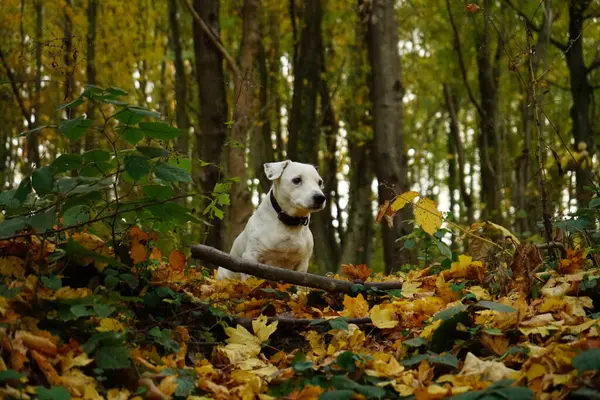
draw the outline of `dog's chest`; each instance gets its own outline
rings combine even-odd
[[[308,245],[306,236],[301,235],[282,234],[278,236],[272,235],[269,239],[262,250],[260,255],[259,262],[288,269],[295,269],[298,265],[305,257]]]

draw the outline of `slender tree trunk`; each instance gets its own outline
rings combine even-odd
[[[571,116],[575,150],[577,150],[580,143],[584,143],[591,158],[594,153],[594,146],[590,120],[590,107],[592,103],[592,94],[593,90],[589,82],[588,71],[584,61],[583,45],[584,39],[584,15],[592,0],[569,0],[569,44],[566,56],[571,84],[571,94],[573,102],[570,112]],[[590,185],[592,181],[591,168],[577,168],[576,173],[576,194],[579,207],[587,207],[591,198],[592,192],[583,188]]]
[[[66,3],[64,11],[64,43],[65,47],[64,62],[65,77],[64,96],[63,101],[68,102],[73,100],[73,94],[75,83],[74,77],[75,71],[75,53],[73,50],[73,22],[70,15],[73,11],[73,4],[72,0],[65,0]],[[81,150],[81,141],[71,141],[71,153],[78,154]],[[70,108],[67,112],[71,112]]]
[[[260,88],[259,92],[260,106],[260,112],[258,113],[259,123],[259,127],[252,136],[250,157],[254,168],[255,176],[259,181],[259,188],[261,193],[267,193],[271,186],[271,183],[265,175],[263,166],[265,162],[271,162],[274,158],[273,147],[271,137],[271,125],[269,112],[271,100],[269,97],[271,93],[269,83],[269,72],[267,68],[267,59],[263,45],[259,42],[259,53],[257,59],[257,63],[260,79]]]
[[[481,169],[481,198],[483,209],[482,218],[491,220],[497,223],[502,223],[502,214],[500,206],[501,199],[499,157],[500,145],[497,133],[497,120],[498,96],[495,73],[491,58],[491,50],[492,42],[491,27],[488,18],[483,18],[483,28],[477,28],[475,41],[481,109],[480,122],[480,133],[478,141]],[[487,13],[491,12],[492,0],[485,0],[485,9]]]
[[[407,176],[407,158],[404,142],[403,119],[404,113],[402,99],[405,92],[401,81],[400,58],[398,52],[398,32],[393,0],[372,0],[370,4],[367,39],[372,78],[371,98],[373,109],[374,131],[374,151],[376,175],[379,183],[379,203],[389,200],[396,194],[406,192],[409,188]],[[412,228],[406,221],[413,218],[411,208],[405,207],[394,219],[394,224],[392,228],[382,223],[382,235],[386,272],[391,272],[399,268],[402,264],[415,262],[414,254],[403,247],[403,241],[397,240],[411,232]]]
[[[29,129],[35,129],[40,123],[40,119],[42,115],[41,108],[41,100],[42,64],[43,28],[43,0],[36,0],[35,5],[36,20],[35,43],[36,74],[35,77],[35,118],[32,118],[32,123]],[[30,168],[33,169],[33,165],[40,167],[39,140],[37,131],[28,136],[27,141],[27,156]]]
[[[199,183],[203,192],[212,192],[220,177],[220,167],[222,163],[222,151],[226,136],[226,123],[228,118],[223,61],[222,55],[206,36],[198,23],[194,21],[193,28],[195,57],[196,61],[195,71],[199,97],[199,108],[198,123],[195,133],[195,157],[211,165],[194,170],[194,176]],[[194,8],[218,38],[220,30],[219,21],[219,0],[194,0]],[[213,225],[205,233],[205,244],[216,248],[223,249],[223,222],[218,219],[214,219],[209,222]]]
[[[87,83],[91,85],[97,85],[96,77],[97,73],[95,45],[96,39],[97,14],[98,8],[98,0],[88,0],[87,16],[89,28],[88,27],[87,48],[87,64],[86,68],[87,76]],[[85,143],[85,150],[90,150],[95,147],[94,131],[90,129],[86,132]],[[94,102],[89,102],[87,112],[88,118],[93,119],[95,118],[95,106]]]
[[[174,57],[175,75],[174,84],[176,105],[175,106],[175,117],[177,125],[183,132],[177,139],[176,143],[178,151],[187,156],[188,156],[190,151],[189,144],[189,122],[186,110],[187,88],[186,76],[182,51],[179,21],[177,14],[178,13],[177,4],[178,0],[168,0],[168,12],[170,31],[170,42]],[[203,90],[201,87],[199,90]]]
[[[231,191],[231,205],[227,213],[229,231],[227,237],[228,249],[237,235],[242,232],[253,211],[250,192],[247,183],[245,146],[249,134],[252,138],[251,130],[258,105],[257,89],[259,80],[255,76],[254,65],[260,43],[260,14],[261,4],[260,0],[244,0],[243,12],[242,41],[241,45],[239,63],[241,76],[235,77],[234,88],[234,104],[233,123],[230,140],[235,144],[227,147],[228,157],[228,173],[230,177],[235,177],[240,179],[239,183],[234,184]]]
[[[462,141],[460,133],[458,114],[456,107],[456,102],[448,84],[444,83],[443,88],[446,105],[449,117],[450,134],[457,157],[457,165],[460,196],[465,208],[467,221],[470,224],[474,222],[474,215],[473,202],[471,196],[466,187],[466,175],[465,173],[466,163]]]
[[[275,121],[274,129],[275,137],[275,150],[273,155],[275,160],[283,160],[285,151],[282,134],[281,110],[282,106],[282,96],[280,92],[281,62],[280,40],[281,28],[280,13],[276,12],[270,12],[268,18],[268,32],[271,43],[270,51],[268,53],[269,99],[269,110],[272,110],[272,120]]]

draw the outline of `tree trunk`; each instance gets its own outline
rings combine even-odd
[[[466,176],[465,172],[466,164],[463,147],[462,140],[460,136],[460,132],[458,114],[456,107],[456,102],[448,84],[444,83],[443,88],[446,105],[449,117],[450,134],[457,157],[457,165],[460,196],[465,208],[465,213],[468,224],[472,224],[474,221],[474,211],[472,198],[466,187]]]
[[[404,142],[403,121],[403,100],[404,90],[401,81],[400,59],[398,51],[398,32],[393,0],[373,0],[370,4],[371,8],[368,18],[368,30],[367,35],[368,51],[372,77],[371,98],[373,110],[374,130],[374,150],[376,175],[379,183],[379,204],[391,199],[395,194],[406,192],[409,188],[407,177],[407,159]],[[405,221],[413,218],[410,207],[405,207],[394,219],[394,224],[392,228],[382,223],[382,235],[386,272],[392,272],[405,263],[413,263],[415,259],[414,254],[403,247],[403,241],[397,239],[410,233],[413,228]]]
[[[566,54],[567,64],[569,71],[571,86],[571,94],[573,102],[570,112],[572,123],[575,151],[581,142],[587,146],[590,160],[594,153],[594,146],[590,120],[590,107],[592,103],[592,94],[593,90],[588,80],[588,69],[585,64],[583,51],[584,33],[584,15],[592,0],[569,0],[569,45]],[[589,190],[585,190],[584,187],[590,185],[592,181],[591,168],[577,168],[576,173],[576,194],[579,207],[587,207],[591,198],[592,194]]]
[[[320,79],[320,58],[322,42],[321,28],[322,14],[321,0],[306,0],[302,9],[295,9],[302,17],[302,27],[294,71],[294,81],[292,103],[292,108],[289,121],[289,131],[287,155],[291,160],[300,162],[317,164],[318,160],[317,146],[318,142],[317,102]]]
[[[271,138],[271,127],[269,111],[271,99],[269,98],[271,94],[269,80],[269,72],[267,68],[267,59],[263,45],[259,42],[259,55],[257,58],[257,64],[260,77],[260,88],[259,92],[260,106],[260,111],[257,116],[259,119],[258,128],[252,136],[250,157],[254,168],[255,176],[259,181],[259,193],[267,193],[271,187],[271,183],[264,173],[264,163],[274,161],[274,155],[273,146]]]
[[[284,159],[284,151],[285,151],[282,134],[282,118],[281,114],[282,102],[282,96],[280,92],[281,62],[280,40],[281,28],[280,13],[274,12],[270,12],[268,18],[268,30],[271,43],[270,51],[268,53],[269,99],[269,109],[274,111],[272,117],[275,122],[274,130],[275,136],[275,144],[274,159],[279,161]]]
[[[234,184],[231,191],[231,205],[228,210],[228,220],[227,249],[231,246],[235,237],[242,232],[253,211],[250,192],[247,185],[246,158],[245,154],[248,135],[252,136],[251,132],[256,110],[258,109],[257,84],[258,80],[254,71],[254,62],[259,49],[260,41],[260,14],[261,4],[260,0],[245,0],[242,13],[243,18],[242,37],[239,62],[240,74],[234,78],[234,103],[233,124],[230,138],[232,143],[227,147],[228,157],[228,173],[230,177],[235,177],[240,179],[239,183]]]
[[[175,106],[175,117],[178,128],[182,129],[182,133],[177,139],[176,144],[178,151],[189,157],[189,122],[186,110],[187,88],[186,76],[182,51],[179,21],[177,15],[177,0],[168,0],[168,9],[169,25],[171,29],[171,33],[170,42],[174,56],[175,76],[174,84],[176,105]],[[201,87],[199,90],[203,90]]]
[[[97,71],[95,50],[97,18],[98,0],[89,0],[87,11],[88,23],[87,54],[87,64],[86,68],[87,76],[87,83],[91,85],[96,85],[97,83],[96,79]],[[86,133],[85,140],[85,150],[92,150],[95,146],[94,130],[89,129]],[[89,119],[95,119],[95,106],[94,102],[89,102],[87,113]]]
[[[491,57],[491,27],[488,18],[484,18],[483,28],[477,28],[475,39],[476,55],[477,60],[481,110],[480,121],[480,133],[478,139],[478,144],[480,156],[481,174],[481,188],[482,218],[498,223],[502,223],[500,181],[499,155],[500,147],[497,132],[497,120],[498,96],[495,72]],[[492,0],[486,0],[484,6],[487,13],[491,13]]]
[[[36,75],[35,76],[35,118],[32,118],[32,124],[28,129],[32,130],[39,126],[42,114],[41,109],[41,100],[42,64],[43,29],[43,0],[36,0],[35,5],[36,20],[35,43]],[[34,169],[33,164],[38,168],[40,167],[39,141],[38,136],[38,132],[34,132],[27,137],[27,157],[30,169]]]
[[[195,166],[194,177],[200,182],[201,190],[208,193],[212,192],[221,175],[220,169],[222,162],[222,151],[226,136],[226,124],[228,116],[222,55],[205,34],[195,19],[193,26],[194,44],[194,50],[196,62],[195,71],[199,97],[199,107],[198,124],[195,133],[196,144],[195,149],[196,157],[205,162],[212,164],[199,169]],[[219,0],[194,0],[194,9],[208,25],[214,34],[218,36],[220,31],[219,20]],[[211,221],[212,227],[205,232],[204,244],[223,250],[223,222],[216,218]]]
[[[74,77],[75,71],[74,61],[75,57],[75,53],[73,50],[73,22],[71,18],[71,13],[73,13],[73,4],[72,0],[65,0],[66,3],[64,13],[64,39],[63,39],[65,47],[64,62],[65,79],[64,88],[64,102],[69,102],[73,100],[73,94],[75,83]],[[81,150],[81,141],[71,141],[71,152],[74,154],[79,154]],[[67,113],[71,114],[73,109],[68,109]],[[74,116],[69,115],[69,119]]]

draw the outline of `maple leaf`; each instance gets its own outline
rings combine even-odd
[[[237,328],[227,327],[224,330],[228,337],[226,340],[227,343],[244,345],[253,344],[260,345],[261,341],[258,337],[249,332],[246,328],[239,324],[235,327]]]
[[[351,264],[343,264],[342,267],[342,271],[344,275],[353,280],[365,281],[371,276],[372,270],[368,268],[366,264],[360,264],[355,266]]]
[[[427,198],[422,198],[416,203],[415,216],[415,220],[422,230],[431,235],[434,235],[441,226],[443,219],[442,213],[437,208],[437,202]]]
[[[19,279],[23,279],[25,275],[25,271],[24,266],[25,262],[22,258],[13,256],[9,256],[7,257],[0,257],[0,274],[9,277],[13,277]]]
[[[343,315],[349,318],[360,318],[365,317],[368,313],[369,308],[368,304],[361,293],[356,297],[351,297],[347,295],[344,295],[344,302],[343,300],[344,308]]]
[[[172,250],[168,257],[169,266],[173,269],[179,271],[183,271],[185,268],[186,264],[186,260],[185,255],[181,252],[177,250]]]
[[[274,321],[272,324],[267,324],[268,320],[266,316],[261,315],[258,319],[252,321],[252,326],[254,333],[259,340],[263,343],[267,341],[271,335],[273,333],[277,330],[278,321]]]
[[[443,271],[442,274],[445,279],[458,278],[476,279],[480,282],[484,276],[484,267],[481,261],[473,261],[473,257],[466,255],[458,255],[458,261],[451,264],[450,270]]]
[[[461,375],[472,375],[479,376],[482,380],[497,381],[503,379],[514,379],[518,375],[518,371],[506,367],[502,362],[494,361],[487,361],[478,359],[475,355],[469,352],[466,357],[461,371],[460,372]]]
[[[134,264],[137,264],[142,262],[146,260],[147,255],[147,251],[145,245],[140,242],[134,241],[131,244],[130,253],[132,261],[133,259]]]
[[[468,4],[464,6],[465,11],[472,12],[470,13],[475,13],[479,11],[480,9],[480,8],[477,4],[471,3]]]

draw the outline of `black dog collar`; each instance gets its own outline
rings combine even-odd
[[[309,217],[293,217],[285,213],[280,206],[274,196],[273,190],[270,190],[270,200],[273,207],[278,215],[278,219],[286,225],[291,226],[300,226],[302,225],[307,226],[309,222]]]

